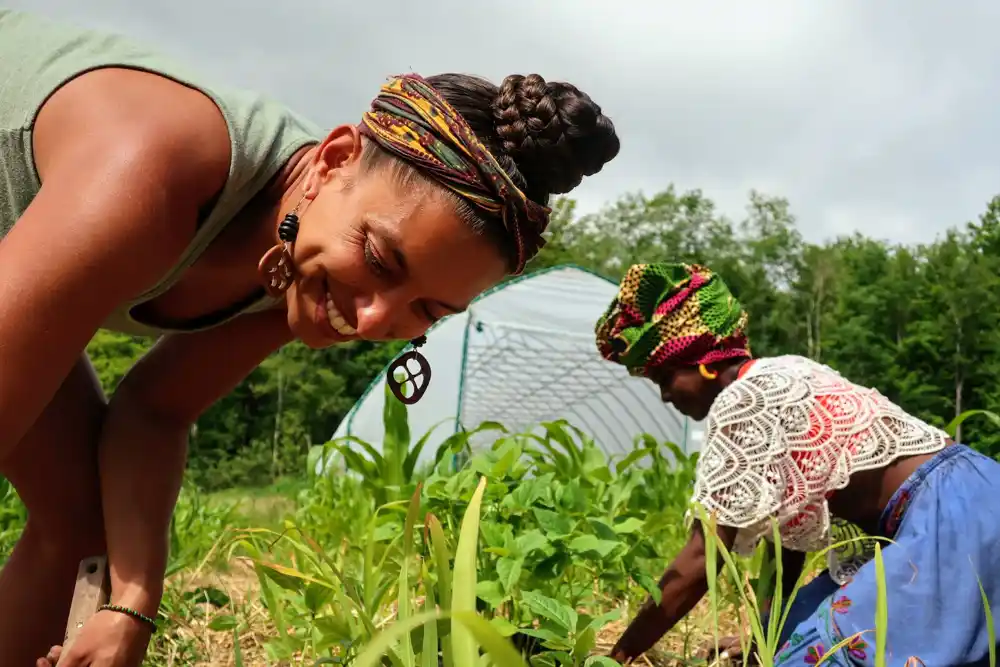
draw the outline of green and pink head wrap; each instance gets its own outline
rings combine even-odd
[[[618,294],[596,325],[597,347],[604,358],[625,366],[632,375],[644,376],[657,367],[673,368],[706,364],[734,358],[749,358],[751,354],[746,332],[748,316],[721,278],[703,266],[673,263],[632,265],[622,280]]]

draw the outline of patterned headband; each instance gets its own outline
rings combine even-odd
[[[521,274],[526,263],[545,245],[542,234],[548,224],[550,209],[531,200],[518,188],[461,115],[449,104],[419,75],[407,74],[393,78],[384,85],[363,118],[362,133],[390,153],[408,162],[487,214],[500,216],[513,241],[516,252],[514,274]]]

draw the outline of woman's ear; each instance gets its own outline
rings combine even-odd
[[[318,147],[303,183],[303,190],[307,197],[314,198],[323,186],[329,184],[337,184],[343,189],[353,183],[362,157],[363,145],[360,132],[355,125],[344,125],[334,128]]]

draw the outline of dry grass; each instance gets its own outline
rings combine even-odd
[[[231,607],[222,613],[234,613],[240,620],[239,636],[244,665],[248,667],[299,667],[310,663],[302,660],[275,666],[267,660],[263,643],[276,632],[260,600],[258,580],[249,562],[242,558],[232,562],[228,570],[195,576],[181,575],[171,583],[186,590],[202,587],[216,587],[231,598]],[[160,663],[168,667],[235,667],[234,650],[234,634],[230,631],[214,631],[208,628],[208,622],[221,611],[204,603],[202,613],[182,623],[173,636],[167,640],[166,658]],[[636,664],[641,667],[679,667],[705,663],[703,650],[712,643],[713,622],[707,599],[703,600],[689,617],[663,639],[656,648]],[[625,628],[625,623],[620,621],[607,625],[598,636],[598,651],[606,655]],[[733,613],[719,619],[719,637],[737,635],[742,625]],[[200,658],[194,662],[184,659],[183,646],[191,647]],[[176,647],[172,655],[169,646]]]
[[[233,613],[241,622],[239,632],[243,663],[247,667],[268,666],[263,644],[267,637],[273,632],[268,614],[260,601],[258,580],[249,562],[244,559],[235,559],[227,570],[194,576],[179,575],[170,583],[188,590],[200,587],[214,587],[224,592],[230,599],[230,608],[224,612]],[[183,623],[173,639],[179,648],[172,657],[168,652],[164,667],[235,667],[234,650],[234,634],[230,631],[214,631],[208,628],[209,621],[221,611],[206,603],[200,605],[202,613]],[[178,657],[181,653],[179,646],[192,645],[200,659],[194,662],[181,662]]]

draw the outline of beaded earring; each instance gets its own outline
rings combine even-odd
[[[286,215],[278,227],[277,233],[279,242],[267,251],[260,261],[258,267],[259,278],[268,296],[275,298],[279,297],[286,291],[293,281],[295,273],[292,261],[292,250],[299,228],[299,220],[298,211],[305,197],[303,196],[296,205],[293,210]]]
[[[401,402],[407,405],[412,405],[419,401],[428,388],[431,377],[431,369],[429,361],[417,349],[426,343],[426,336],[420,336],[410,342],[411,348],[398,357],[389,367],[386,374],[386,380],[393,395]],[[412,384],[413,392],[408,396],[404,395],[403,388],[407,384]],[[413,371],[408,365],[409,360],[414,360],[419,367],[418,371]],[[423,383],[417,384],[417,378],[423,377]],[[402,372],[402,379],[397,377],[398,370]]]

